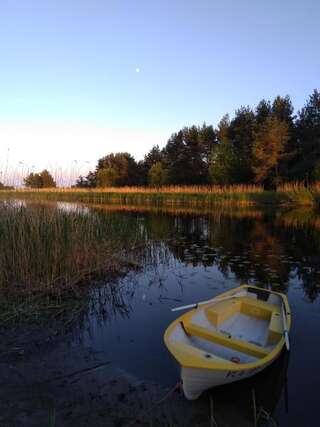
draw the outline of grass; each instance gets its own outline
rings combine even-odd
[[[11,191],[6,190],[0,191],[0,196],[7,198],[20,198],[38,200],[70,201],[87,203],[112,204],[140,204],[158,206],[176,206],[209,207],[217,205],[244,206],[275,205],[289,205],[320,206],[320,182],[307,186],[302,183],[289,183],[279,186],[277,191],[264,191],[262,187],[257,185],[205,186],[164,186],[159,188],[143,187],[116,187],[88,189],[68,188],[40,189],[18,189]]]
[[[14,316],[13,307],[16,312],[20,311],[26,304],[36,306],[42,310],[50,308],[59,309],[67,307],[66,300],[80,300],[88,290],[88,284],[91,280],[106,277],[113,277],[128,268],[134,260],[135,250],[137,246],[137,229],[120,218],[116,221],[109,216],[99,214],[99,212],[87,212],[84,208],[68,211],[39,205],[26,207],[13,202],[0,203],[0,288],[1,310],[0,321]],[[11,314],[5,307],[10,306]]]
[[[197,206],[201,207],[205,206],[224,205],[251,206],[257,204],[277,204],[284,201],[279,199],[279,194],[272,192],[265,192],[262,187],[254,185],[235,185],[233,186],[165,186],[160,188],[140,187],[114,187],[99,189],[83,189],[63,188],[34,190],[26,189],[21,189],[13,191],[4,191],[0,192],[3,197],[16,197],[28,199],[33,199],[69,201],[89,203],[112,204],[110,203],[125,204],[144,204],[160,206]]]
[[[284,184],[277,189],[278,193],[282,194],[288,198],[290,202],[297,205],[310,206],[320,206],[320,182],[317,182],[312,185],[307,186],[302,183],[296,182],[294,183]]]

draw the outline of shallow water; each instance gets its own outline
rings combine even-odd
[[[176,364],[163,344],[163,334],[167,326],[178,315],[169,310],[174,307],[207,299],[242,283],[248,283],[285,292],[288,296],[292,311],[291,350],[286,383],[284,367],[269,372],[268,394],[273,400],[271,405],[272,417],[282,426],[316,425],[317,411],[319,402],[318,391],[320,384],[320,336],[318,331],[320,324],[320,217],[314,212],[304,210],[268,212],[256,210],[228,210],[203,213],[194,211],[164,211],[136,209],[116,210],[100,209],[101,214],[125,217],[127,221],[137,224],[146,236],[148,244],[141,271],[131,273],[117,284],[122,299],[120,303],[106,306],[107,319],[103,320],[96,313],[89,316],[90,327],[84,336],[85,344],[103,352],[120,367],[140,378],[170,386],[174,385],[180,377]],[[221,396],[227,396],[237,389],[223,387]],[[232,407],[237,404],[233,400]]]

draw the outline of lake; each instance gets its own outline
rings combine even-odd
[[[303,208],[295,210],[283,209],[274,210],[229,208],[204,211],[193,209],[159,209],[150,207],[126,206],[81,206],[58,202],[58,208],[64,210],[85,209],[88,214],[106,215],[115,221],[120,220],[133,226],[144,240],[145,246],[139,258],[140,268],[113,282],[114,296],[106,298],[104,285],[100,283],[91,293],[92,304],[80,333],[82,345],[104,354],[115,366],[144,381],[159,384],[170,389],[179,381],[179,372],[176,363],[163,344],[163,334],[167,326],[178,314],[171,312],[171,308],[207,299],[242,283],[247,283],[287,293],[292,312],[291,350],[289,359],[285,355],[263,375],[246,383],[227,386],[213,391],[221,417],[242,404],[245,395],[250,408],[252,388],[257,387],[257,400],[270,418],[265,413],[263,425],[272,425],[273,419],[281,426],[317,425],[318,393],[320,386],[320,333],[320,216],[317,212]],[[188,401],[187,405],[199,405]]]

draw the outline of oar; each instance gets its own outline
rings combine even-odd
[[[283,325],[284,331],[283,331],[285,339],[285,343],[286,345],[287,351],[290,351],[289,333],[288,331],[287,322],[286,316],[284,303],[282,303],[281,307],[282,315]]]
[[[200,302],[187,305],[178,307],[171,309],[172,312],[183,310],[194,308],[198,308],[196,307],[203,305],[210,303],[217,303],[221,301],[224,301],[229,299],[238,298],[245,295],[247,293],[243,292],[237,294],[215,299],[215,298],[206,301],[202,301]]]

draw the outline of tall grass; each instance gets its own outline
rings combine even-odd
[[[227,204],[245,206],[249,206],[255,204],[255,198],[260,197],[262,200],[265,196],[262,187],[253,185],[236,185],[234,186],[166,186],[158,188],[144,187],[115,187],[96,189],[83,189],[63,188],[34,190],[26,189],[20,189],[13,192],[0,192],[0,196],[52,200],[74,201],[96,203],[145,204],[174,206],[178,205],[187,206],[209,206],[219,204]]]
[[[306,185],[303,183],[297,182],[292,183],[287,183],[278,187],[277,192],[284,195],[291,202],[298,205],[313,206],[320,206],[320,182],[317,182],[311,185]]]
[[[64,188],[36,189],[32,189],[32,190],[25,188],[14,190],[18,192],[54,192],[74,192],[78,193],[89,192],[112,193],[142,193],[147,194],[176,193],[199,194],[197,193],[214,194],[246,193],[255,193],[263,191],[263,187],[258,185],[242,184],[237,185],[173,185],[157,187],[130,186],[98,188],[91,189],[83,188],[72,188],[68,187]]]
[[[10,203],[0,203],[0,290],[2,297],[16,295],[21,299],[38,294],[59,297],[68,294],[76,297],[81,295],[82,289],[87,289],[88,279],[116,273],[122,270],[134,252],[134,248],[137,243],[136,229],[119,218],[117,222],[105,215],[80,209],[73,211],[65,211],[55,208],[48,208],[44,206],[23,206]]]
[[[159,206],[177,206],[208,207],[217,205],[236,206],[271,205],[286,205],[290,204],[320,206],[320,182],[309,185],[297,182],[280,185],[276,191],[265,191],[261,185],[240,185],[220,186],[216,185],[204,186],[165,186],[157,188],[153,187],[114,187],[89,189],[81,188],[24,189],[17,189],[12,191],[4,190],[0,191],[0,198],[18,198],[40,200],[68,201],[103,204],[141,204]]]

